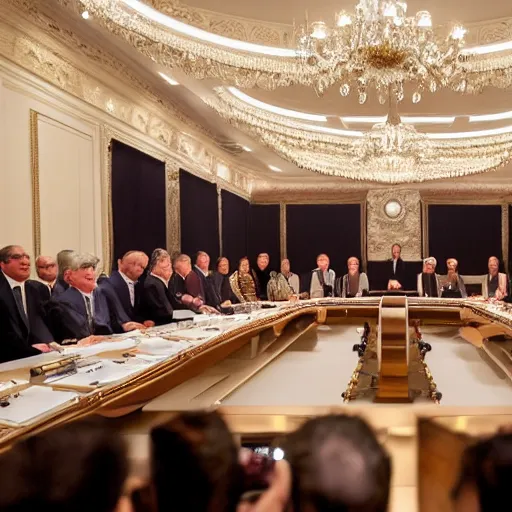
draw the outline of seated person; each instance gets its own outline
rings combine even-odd
[[[125,486],[129,473],[129,464],[126,446],[120,434],[102,422],[87,420],[79,422],[74,422],[50,429],[19,441],[11,449],[0,456],[0,471],[2,475],[0,482],[0,509],[4,512],[46,511],[61,512],[130,512],[131,506],[129,499],[124,494]]]
[[[103,290],[97,286],[95,271],[99,258],[89,254],[73,253],[70,258],[69,267],[65,272],[65,279],[70,285],[66,291],[50,300],[48,304],[48,320],[56,341],[71,339],[81,340],[92,335],[108,335],[144,328],[142,324],[131,321],[117,305],[109,302]]]
[[[389,260],[390,264],[390,271],[387,289],[390,290],[400,290],[404,288],[405,278],[405,266],[404,262],[401,258],[401,246],[398,244],[394,244],[392,247],[392,258]]]
[[[292,299],[295,295],[293,290],[289,283],[283,274],[272,271],[270,274],[270,279],[267,286],[267,297],[269,301],[287,301]]]
[[[493,256],[488,259],[488,268],[489,272],[483,285],[482,293],[485,298],[493,298],[500,301],[506,298],[508,294],[507,291],[507,274],[499,272],[499,265],[500,263],[498,257]]]
[[[335,271],[329,268],[330,262],[329,257],[325,254],[321,254],[316,258],[317,268],[312,271],[312,274],[309,295],[311,299],[319,298],[332,297],[334,296],[334,289],[336,278]]]
[[[189,274],[185,281],[187,292],[194,297],[201,297],[206,305],[220,311],[224,308],[229,308],[231,304],[230,300],[222,301],[214,282],[213,277],[209,271],[210,259],[209,255],[203,251],[197,252],[196,261],[192,272],[197,275],[198,279],[192,279],[193,275]]]
[[[267,287],[270,277],[271,269],[269,265],[270,259],[269,254],[265,253],[260,253],[257,258],[256,267],[253,272],[257,280],[257,287],[259,291],[259,300],[267,300]]]
[[[155,249],[152,254],[149,264],[149,273],[144,282],[144,286],[141,299],[141,310],[144,316],[152,321],[157,325],[164,325],[173,322],[173,305],[169,288],[169,281],[173,272],[170,255],[165,249]]]
[[[31,356],[50,351],[48,344],[55,339],[47,326],[43,303],[43,291],[49,299],[48,289],[41,283],[30,280],[30,257],[21,246],[10,245],[0,249],[0,362],[5,362]]]
[[[236,297],[241,303],[250,302],[255,302],[259,300],[258,281],[255,274],[250,267],[249,259],[246,257],[242,257],[239,262],[238,270],[233,273],[229,279],[232,290]]]
[[[293,475],[292,486],[292,507],[294,511],[320,512],[329,511],[346,511],[385,512],[388,508],[392,471],[391,458],[379,442],[375,434],[365,421],[357,417],[346,415],[328,415],[308,420],[294,432],[288,435],[283,447]]]
[[[57,279],[53,291],[52,296],[58,295],[62,293],[69,287],[69,283],[67,283],[64,276],[65,272],[69,267],[70,259],[74,252],[75,251],[67,249],[60,251],[57,255],[57,262],[58,272]]]
[[[100,285],[110,301],[118,301],[118,306],[122,308],[125,314],[131,321],[135,321],[143,323],[147,327],[153,327],[155,322],[145,319],[140,310],[142,290],[143,284],[139,282],[140,277],[142,276],[148,264],[149,258],[144,252],[136,251],[129,251],[123,257],[118,260],[118,270],[114,270],[109,278],[106,278]]]
[[[291,271],[291,267],[289,259],[284,258],[281,262],[281,274],[287,281],[294,294],[297,295],[300,293],[300,281],[299,276]]]
[[[205,304],[205,299],[203,295],[204,291],[201,287],[201,281],[197,273],[193,271],[190,256],[181,253],[175,260],[174,268],[176,274],[174,278],[172,292],[174,295],[174,300],[180,303],[185,308],[197,313],[216,314],[219,312],[214,308]]]
[[[461,465],[456,485],[452,492],[453,506],[453,512],[492,512],[503,509],[503,504],[509,501],[510,491],[510,478],[512,474],[512,434],[506,428],[489,438],[483,438],[466,448],[462,456]]]
[[[227,301],[234,302],[238,302],[232,291],[231,286],[229,282],[229,273],[230,267],[229,260],[225,257],[218,257],[216,265],[216,269],[212,276],[213,283],[217,292],[221,299],[221,303]]]
[[[442,297],[456,298],[458,297],[463,298],[467,298],[467,294],[464,282],[462,278],[458,273],[458,261],[454,258],[449,258],[446,263],[448,271],[447,275],[442,286]]]
[[[57,264],[55,260],[51,257],[47,256],[39,256],[36,260],[35,264],[38,277],[43,284],[47,287],[48,291],[47,300],[53,295],[57,281]]]
[[[347,261],[348,273],[343,276],[343,278],[338,278],[336,282],[335,291],[336,296],[344,298],[351,297],[360,297],[369,291],[369,284],[367,274],[359,272],[360,263],[358,258],[354,257],[350,257]]]
[[[433,257],[429,257],[423,260],[423,269],[422,273],[418,274],[417,281],[417,289],[420,297],[441,297],[442,288],[439,275],[434,272],[437,265],[437,260]]]

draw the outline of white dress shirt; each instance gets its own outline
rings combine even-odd
[[[393,273],[396,274],[397,259],[393,259]]]
[[[13,279],[6,274],[4,272],[4,275],[9,284],[11,288],[11,290],[18,286],[21,288],[23,307],[26,315],[28,316],[25,288],[25,282],[19,282]]]
[[[130,298],[130,300],[132,307],[134,307],[135,301],[135,292],[134,287],[136,283],[129,278],[123,273],[120,270],[119,273],[128,286]]]
[[[196,265],[193,266],[198,269],[205,277],[208,277],[208,273],[210,272],[206,271],[206,272],[201,269],[201,268]]]

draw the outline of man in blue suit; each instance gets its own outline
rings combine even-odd
[[[98,260],[94,255],[74,253],[70,258],[69,268],[65,272],[65,280],[70,286],[64,293],[51,299],[48,305],[48,315],[49,323],[56,341],[62,341],[68,339],[75,339],[79,340],[94,335],[110,335],[114,333],[126,332],[145,327],[141,324],[132,322],[115,302],[110,303],[102,289],[97,286],[95,271]]]
[[[153,327],[155,322],[145,319],[140,307],[143,284],[139,282],[148,264],[149,260],[148,256],[143,252],[139,251],[128,251],[122,258],[118,260],[118,270],[114,270],[110,277],[101,282],[100,287],[105,293],[110,304],[117,300],[126,316],[132,321],[143,323],[147,327]]]

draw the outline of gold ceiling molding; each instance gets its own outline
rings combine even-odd
[[[172,30],[129,8],[125,3],[118,0],[80,0],[83,8],[88,10],[95,20],[112,33],[129,43],[143,55],[169,68],[179,68],[196,79],[218,78],[225,82],[233,83],[240,87],[258,87],[272,90],[277,88],[300,84],[314,88],[319,95],[344,78],[345,69],[341,66],[333,70],[327,70],[308,62],[304,62],[292,55],[280,56],[248,52],[214,44]],[[506,88],[512,86],[512,51],[497,54],[464,56],[460,63],[460,70],[446,86],[463,93],[479,93],[487,86]]]
[[[271,183],[257,180],[253,183],[251,198],[254,203],[278,203],[283,202],[290,203],[311,204],[359,201],[365,200],[370,190],[385,191],[390,188],[358,182],[351,182],[340,179],[305,179],[299,180],[282,179]],[[392,190],[398,192],[405,190],[419,191],[422,200],[452,203],[458,200],[463,200],[476,204],[482,204],[486,200],[494,204],[512,202],[512,184],[461,179],[456,181],[446,181],[422,183],[414,186],[408,185],[394,186]]]
[[[382,261],[391,258],[391,243],[399,243],[402,247],[402,257],[406,260],[420,260],[422,256],[421,225],[421,198],[419,190],[411,190],[379,189],[369,191],[367,197],[367,257],[369,261]],[[386,214],[385,205],[392,201],[396,201],[401,206],[401,211],[395,220]]]
[[[41,42],[39,36],[46,41],[52,38],[38,33],[38,40],[19,31],[19,29],[0,21],[0,55],[50,83],[108,114],[149,137],[175,155],[185,168],[196,171],[204,178],[205,174],[217,177],[218,161],[222,162],[224,168],[229,170],[223,172],[222,181],[229,190],[245,197],[250,193],[252,171],[231,161],[230,156],[216,149],[206,141],[208,137],[199,135],[194,136],[182,132],[183,126],[177,126],[172,122],[179,119],[182,123],[189,122],[185,129],[189,132],[195,132],[195,125],[174,111],[171,106],[167,109],[164,102],[149,92],[136,88],[127,90],[126,81],[130,86],[134,84],[124,75],[125,94],[120,93],[91,74],[82,71],[76,61],[80,61],[80,55],[75,54],[72,62],[73,49],[109,71],[116,69],[121,73],[128,72],[123,64],[118,64],[116,59],[103,52],[96,54],[96,50],[91,49],[74,34],[58,27],[56,23],[36,10],[34,19],[25,8],[34,4],[25,0],[7,0],[12,5],[24,6],[24,13],[43,30],[53,35],[72,52],[64,58],[56,47],[50,48]],[[0,8],[0,12],[10,12],[4,8],[8,5],[3,4]],[[6,18],[12,22],[16,19],[13,15]],[[167,114],[165,118],[161,116],[162,110]],[[101,54],[101,59],[93,57]],[[25,30],[30,30],[25,23]]]
[[[224,13],[198,8],[183,4],[180,0],[142,0],[147,4],[163,13],[188,24],[222,36],[244,41],[271,46],[291,47],[294,39],[294,30],[292,24],[273,23],[269,21],[257,20],[233,16],[228,13]],[[465,37],[466,46],[477,46],[512,40],[512,17],[511,17],[464,24],[468,31]]]
[[[225,37],[264,45],[280,47],[288,47],[292,41],[293,33],[293,26],[243,18],[231,15],[188,6],[177,0],[147,0],[144,2],[165,14],[185,23]]]

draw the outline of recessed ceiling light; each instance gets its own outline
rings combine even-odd
[[[478,122],[495,121],[508,119],[512,119],[512,111],[504,112],[492,114],[477,115],[473,115],[469,117],[469,123]]]
[[[179,82],[178,82],[172,78],[161,72],[157,73],[169,84],[173,86],[179,85]]]
[[[252,152],[252,149],[246,146],[242,146],[242,149],[247,152]]]
[[[246,94],[234,87],[228,87],[227,89],[233,96],[250,105],[263,110],[288,117],[310,121],[319,122],[327,122],[327,117],[323,115],[311,114],[303,112],[286,109],[260,101]]]
[[[83,19],[88,20],[90,16],[88,11],[86,10],[87,11],[83,11],[81,15]]]
[[[268,165],[269,169],[275,172],[282,172],[282,169],[281,169],[277,167],[272,165]]]

